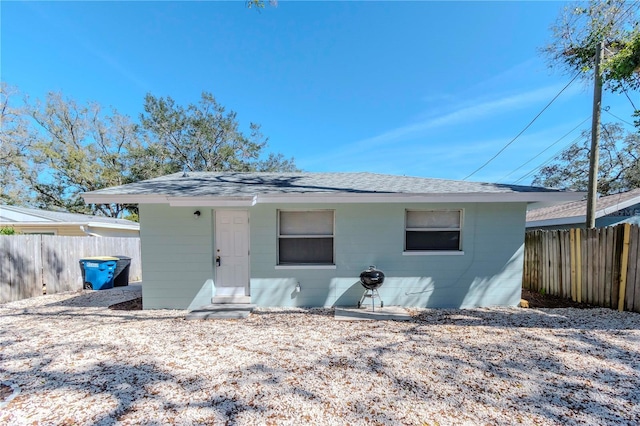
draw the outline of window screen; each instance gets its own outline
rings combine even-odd
[[[334,212],[329,210],[320,210],[318,211],[279,211],[278,227],[279,231],[278,240],[278,265],[329,265],[334,264]]]
[[[430,211],[408,210],[406,213],[405,246],[405,251],[459,251],[461,248],[461,210]]]

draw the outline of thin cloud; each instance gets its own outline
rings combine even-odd
[[[376,144],[389,142],[408,137],[414,137],[427,130],[471,122],[491,116],[496,116],[508,112],[528,107],[534,104],[549,100],[552,97],[561,89],[562,85],[555,85],[523,93],[484,102],[478,102],[441,116],[423,120],[423,121],[410,125],[399,127],[374,137],[357,142],[357,144]]]
[[[427,132],[434,129],[456,126],[462,124],[468,124],[489,117],[496,117],[506,113],[547,102],[561,89],[562,85],[553,85],[522,93],[486,101],[478,100],[470,101],[458,109],[443,115],[423,119],[415,123],[399,127],[369,138],[364,139],[347,145],[327,156],[315,157],[306,162],[307,166],[343,158],[360,155],[365,151],[385,145],[395,143],[396,150],[398,142],[424,138]],[[565,92],[569,97],[579,92],[578,88]]]

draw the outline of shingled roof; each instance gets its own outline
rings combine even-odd
[[[139,226],[136,222],[123,219],[112,218],[101,216],[89,215],[49,210],[45,210],[18,206],[0,205],[0,222],[5,223],[77,223],[98,223],[127,226]]]
[[[528,211],[526,218],[527,226],[541,226],[543,222],[574,219],[577,221],[583,221],[586,216],[587,200],[581,200]],[[640,203],[640,188],[626,192],[597,198],[596,205],[596,218],[599,218],[636,204]]]
[[[347,196],[360,197],[404,195],[422,195],[439,196],[472,194],[497,195],[526,195],[520,198],[536,200],[535,194],[574,194],[562,200],[577,199],[575,193],[537,187],[437,179],[367,173],[273,173],[191,172],[186,175],[182,173],[178,173],[126,185],[108,188],[83,194],[85,201],[92,203],[114,201],[139,202],[158,202],[159,197],[174,198],[222,198],[227,197],[242,198],[269,197],[292,197],[301,199],[326,196],[343,197]]]

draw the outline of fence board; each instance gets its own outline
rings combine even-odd
[[[612,268],[613,281],[612,282],[611,308],[616,309],[617,310],[620,286],[620,276],[621,260],[623,240],[623,227],[618,226],[613,228],[614,230],[614,248]]]
[[[604,257],[604,266],[602,269],[604,283],[603,290],[603,302],[602,306],[610,308],[612,306],[611,301],[612,294],[613,270],[613,258],[615,250],[614,242],[613,238],[615,230],[614,228],[609,227],[604,229],[604,250],[601,246],[601,252]]]
[[[140,258],[140,238],[108,238],[72,237],[37,235],[16,235],[14,236],[0,236],[0,303],[18,300],[43,294],[43,286],[46,286],[46,292],[50,294],[65,291],[73,291],[82,289],[82,283],[79,259],[83,257],[111,255],[124,255],[132,258],[129,276],[131,281],[140,280],[142,276]]]
[[[570,237],[570,254],[571,252],[570,269],[571,282],[570,289],[570,298],[574,301],[576,301],[576,289],[577,275],[576,266],[577,262],[576,249],[576,242],[575,229],[570,229],[569,235]]]
[[[598,281],[599,251],[599,244],[597,232],[597,228],[589,230],[590,236],[589,241],[590,241],[591,275],[591,292],[590,296],[593,304],[597,304],[598,302],[599,285]]]
[[[636,296],[635,294],[638,289],[638,258],[640,255],[640,248],[639,227],[631,227],[630,237],[629,258],[627,272],[627,283],[625,301],[626,309],[632,311],[640,311],[640,303],[636,305]]]
[[[635,282],[633,286],[634,290],[633,307],[633,312],[640,312],[640,227],[636,227],[636,247],[638,247],[638,255],[636,258]]]
[[[561,289],[560,295],[564,298],[570,297],[570,293],[566,290],[570,288],[570,270],[571,272],[570,263],[570,255],[569,234],[567,233],[560,234],[561,240],[561,261],[559,266],[561,273],[560,277]]]
[[[551,249],[550,268],[551,273],[550,292],[552,294],[560,294],[559,271],[560,273],[559,264],[560,254],[558,233],[548,233],[551,238],[552,250]]]
[[[576,228],[576,244],[575,251],[577,262],[576,270],[577,270],[576,296],[575,301],[581,301],[582,295],[583,267],[582,254],[582,243],[583,239],[581,230]]]

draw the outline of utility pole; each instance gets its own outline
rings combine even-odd
[[[596,45],[596,53],[594,71],[594,89],[593,104],[591,142],[587,202],[586,223],[586,228],[591,229],[595,228],[595,217],[597,193],[597,178],[599,163],[599,149],[601,114],[602,84],[602,76],[600,66],[602,60],[604,48],[604,40]]]

